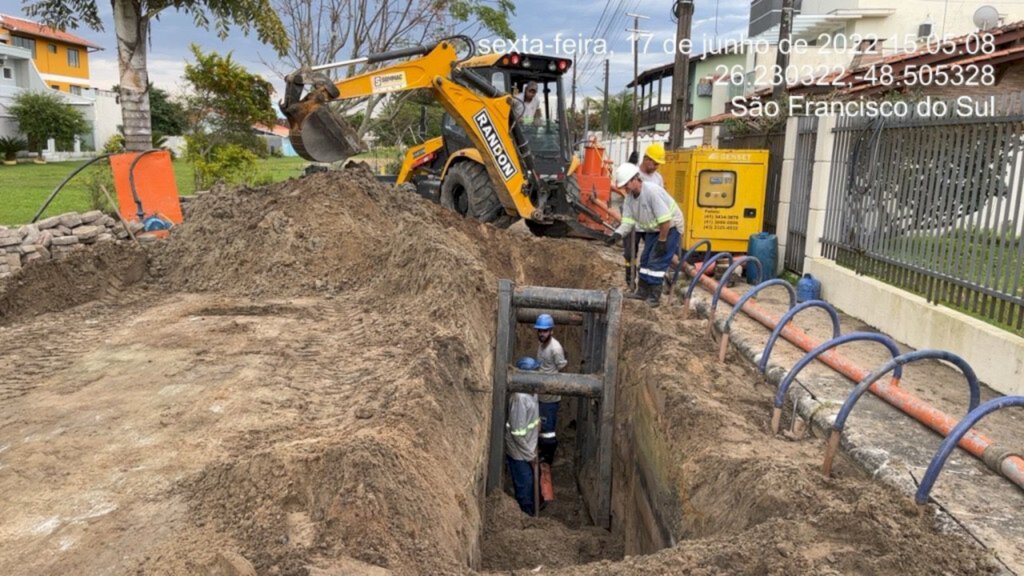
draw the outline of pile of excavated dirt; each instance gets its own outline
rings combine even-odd
[[[515,500],[509,495],[502,493],[490,497],[487,502],[487,515],[482,547],[484,561],[481,569],[494,571],[542,567],[546,569],[565,567],[611,558],[621,558],[620,539],[606,530],[593,526],[569,527],[561,520],[551,517],[550,509],[545,509],[540,517],[531,517],[522,513]],[[565,499],[568,495],[561,493],[559,497]]]
[[[645,402],[643,388],[653,383],[663,396],[666,419],[658,423],[675,456],[673,480],[681,503],[676,533],[683,538],[674,546],[647,556],[633,556],[616,563],[603,562],[556,571],[565,575],[714,574],[986,574],[998,572],[990,557],[964,538],[936,531],[932,514],[915,506],[910,498],[867,478],[841,458],[832,479],[824,479],[819,471],[825,445],[817,438],[793,441],[771,435],[769,410],[772,392],[747,365],[721,365],[699,319],[680,323],[664,310],[653,312],[637,305],[627,309],[620,366],[621,376],[617,408],[618,427],[625,425],[639,402]]]
[[[681,323],[674,308],[651,311],[635,301],[626,305],[616,428],[627,426],[646,383],[657,382],[666,404],[664,431],[676,448],[675,483],[684,503],[677,528],[686,539],[652,556],[565,566],[608,556],[622,538],[550,518],[526,519],[506,495],[492,499],[484,522],[483,475],[487,451],[497,280],[506,277],[523,284],[602,289],[622,281],[611,250],[582,241],[539,239],[470,222],[417,197],[379,185],[368,172],[349,169],[260,188],[213,192],[195,201],[189,217],[151,257],[152,284],[127,289],[121,306],[82,306],[68,312],[84,329],[72,348],[51,340],[68,318],[54,313],[0,327],[0,348],[18,351],[0,357],[0,443],[0,491],[6,504],[0,522],[0,574],[82,573],[335,575],[345,574],[465,574],[473,567],[580,574],[984,573],[986,556],[957,538],[940,534],[900,497],[840,466],[837,480],[819,478],[820,442],[790,442],[767,435],[768,392],[742,367],[719,367],[696,322]]]
[[[348,557],[403,573],[447,573],[478,563],[483,460],[486,448],[497,279],[550,285],[600,287],[604,270],[579,253],[594,251],[584,242],[538,239],[467,221],[418,197],[382,186],[368,172],[352,169],[342,174],[321,174],[271,187],[205,195],[190,208],[190,218],[153,257],[153,278],[168,289],[257,298],[323,297],[324,306],[338,310],[330,320],[309,318],[310,327],[334,342],[329,355],[321,348],[315,361],[323,373],[297,385],[312,392],[307,401],[342,403],[319,420],[329,417],[329,429],[315,424],[265,433],[259,442],[245,442],[230,461],[210,464],[181,485],[193,515],[231,535],[237,550],[258,568],[298,574],[307,566],[333,567],[334,559]],[[343,386],[348,392],[334,399],[326,391]]]
[[[59,311],[100,298],[117,294],[127,286],[141,279],[146,271],[146,259],[144,251],[134,243],[98,243],[85,249],[62,254],[62,258],[27,266],[14,275],[0,279],[0,324],[42,313]]]

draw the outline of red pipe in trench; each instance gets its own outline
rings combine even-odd
[[[956,425],[958,421],[924,401],[888,382],[876,382],[869,389],[872,393],[945,437]],[[989,462],[984,456],[986,450],[996,445],[992,439],[971,429],[959,442],[959,446],[980,459],[1020,487],[1024,489],[1024,459],[1016,455],[1008,455],[995,462]],[[820,355],[818,359],[854,382],[861,382],[869,373],[847,359],[834,349]],[[807,352],[822,344],[790,323],[781,333],[785,339]],[[778,320],[749,300],[742,309],[748,316],[770,329],[774,329]],[[722,288],[722,299],[734,306],[741,296],[728,288]],[[718,282],[703,274],[700,283],[713,293],[718,286]],[[698,270],[687,264],[688,271],[692,277]]]

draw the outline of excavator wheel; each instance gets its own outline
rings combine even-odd
[[[484,166],[471,161],[464,161],[456,164],[449,169],[441,185],[440,202],[443,206],[454,210],[462,216],[503,228],[510,226],[516,220],[506,213],[495,192],[493,184]]]

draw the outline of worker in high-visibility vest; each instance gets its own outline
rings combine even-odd
[[[615,185],[629,191],[623,206],[622,223],[606,241],[609,246],[635,230],[644,233],[644,250],[640,259],[638,291],[635,297],[644,300],[653,307],[659,306],[662,287],[670,264],[678,252],[684,227],[683,215],[678,206],[665,189],[651,182],[641,180],[639,166],[625,162],[615,171]]]
[[[537,455],[537,447],[540,422],[538,404],[536,395],[516,392],[509,394],[505,435],[505,444],[506,458],[513,484],[515,497],[522,511],[529,515],[534,515],[536,503],[534,496],[535,486],[534,465]],[[537,370],[540,364],[532,358],[527,357],[517,360],[516,367],[521,370]]]

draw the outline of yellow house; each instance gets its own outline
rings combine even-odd
[[[102,48],[78,36],[17,17],[0,14],[0,43],[27,49],[32,52],[32,60],[43,79],[50,88],[81,96],[83,90],[91,89],[88,57],[89,53]]]

